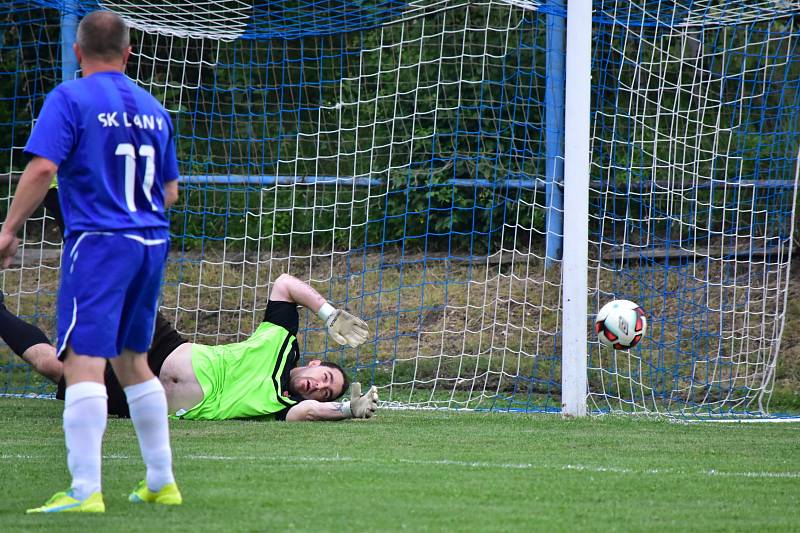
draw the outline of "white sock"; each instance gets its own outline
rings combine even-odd
[[[63,425],[67,450],[68,467],[72,477],[72,485],[73,497],[79,500],[87,499],[92,493],[101,491],[101,473],[102,441],[107,421],[107,395],[105,385],[94,382],[85,381],[74,384],[65,389],[65,404],[63,414]]]
[[[138,438],[143,459],[146,466],[146,481],[148,488],[155,493],[168,483],[174,482],[167,413],[167,402],[163,387],[157,377],[150,380],[124,388],[128,403],[131,417]]]

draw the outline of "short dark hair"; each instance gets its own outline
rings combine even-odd
[[[129,28],[120,16],[110,11],[100,10],[88,13],[80,22],[77,33],[77,43],[84,56],[94,59],[98,59],[106,61],[113,61],[120,58],[130,43]]]
[[[334,401],[342,397],[348,389],[350,385],[350,381],[344,369],[339,365],[335,363],[331,362],[321,362],[320,366],[336,369],[342,374],[343,378],[343,384],[341,392],[335,397],[331,398],[331,401]]]

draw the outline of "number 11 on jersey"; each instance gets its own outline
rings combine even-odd
[[[136,151],[134,145],[129,143],[119,143],[116,148],[115,155],[121,156],[125,156],[125,196],[128,209],[132,212],[137,212],[134,192],[136,173]],[[155,174],[155,151],[152,145],[141,145],[138,152],[139,156],[145,159],[145,166],[144,179],[142,185],[143,191],[146,198],[149,202],[153,211],[158,211],[157,206],[153,203],[151,190],[154,182]]]

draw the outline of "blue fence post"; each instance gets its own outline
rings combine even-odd
[[[563,245],[563,191],[564,161],[564,118],[565,70],[565,0],[556,0],[548,4],[557,11],[547,15],[546,54],[546,76],[545,99],[546,118],[545,133],[546,163],[545,175],[546,181],[546,268],[550,268],[555,261],[561,260]]]

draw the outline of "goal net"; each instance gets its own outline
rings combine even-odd
[[[181,198],[170,214],[173,240],[161,310],[192,341],[210,344],[235,342],[248,336],[260,322],[272,282],[284,271],[310,283],[331,301],[366,319],[371,338],[356,350],[330,342],[313,313],[301,313],[300,347],[305,361],[319,357],[342,364],[353,379],[378,385],[385,405],[527,411],[560,411],[562,300],[561,248],[588,244],[561,242],[560,170],[563,166],[564,60],[564,6],[555,2],[432,0],[345,3],[148,1],[11,1],[0,21],[0,204],[6,212],[25,159],[22,148],[46,93],[62,80],[62,19],[102,7],[119,12],[133,28],[134,53],[126,74],[157,97],[173,115],[182,177]],[[800,62],[798,58],[797,1],[594,2],[593,28],[589,265],[589,314],[614,297],[637,301],[648,314],[650,329],[641,344],[629,352],[606,349],[589,336],[589,404],[591,410],[710,415],[767,414],[786,306],[800,139]],[[6,307],[52,335],[61,241],[48,212],[38,211],[25,227],[20,256],[1,277]],[[4,394],[45,394],[53,390],[4,345],[0,350]]]
[[[798,2],[751,2],[749,1],[660,3],[658,11],[626,3],[602,2],[595,23],[592,134],[592,189],[590,197],[590,295],[595,309],[608,299],[622,297],[637,301],[649,314],[650,330],[640,348],[629,352],[607,351],[594,344],[590,350],[590,403],[599,409],[679,412],[709,415],[737,412],[765,413],[773,386],[786,307],[800,142],[799,120]]]

